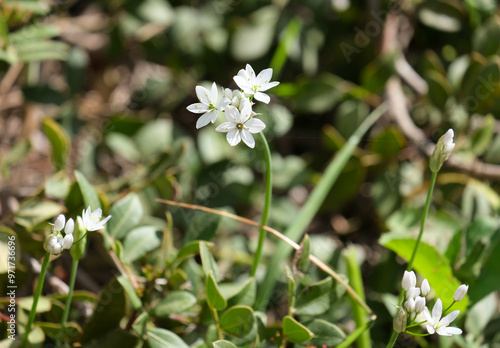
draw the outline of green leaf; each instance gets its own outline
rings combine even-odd
[[[86,50],[79,46],[75,46],[70,50],[67,62],[66,78],[72,94],[74,94],[80,91],[87,77],[87,67],[89,63],[89,56]]]
[[[138,145],[138,149],[143,157],[158,155],[167,150],[171,145],[173,137],[173,126],[171,120],[163,119],[158,119],[158,120],[149,122],[139,129],[135,137],[135,139]]]
[[[237,346],[232,343],[228,341],[223,340],[219,340],[212,343],[213,344],[213,348],[237,348]]]
[[[221,294],[216,282],[211,272],[206,279],[206,292],[207,302],[210,307],[220,311],[227,307],[227,302]]]
[[[187,310],[197,303],[197,299],[194,295],[187,291],[173,291],[155,305],[151,313],[152,316],[157,317],[166,317],[172,314],[181,313]]]
[[[69,46],[65,43],[59,41],[45,40],[43,41],[30,41],[22,42],[14,46],[17,55],[19,60],[23,62],[34,62],[50,60],[60,60],[65,61],[68,57]]]
[[[467,316],[465,320],[465,328],[468,334],[472,334],[477,340],[485,333],[487,325],[495,314],[498,302],[495,293],[491,293],[491,294],[485,297],[469,309]]]
[[[297,315],[308,315],[312,316],[319,315],[323,313],[329,309],[330,305],[330,296],[333,282],[331,277],[322,280],[318,282],[311,284],[304,289],[297,298],[296,304],[295,306]]]
[[[128,278],[123,275],[119,275],[117,278],[118,281],[121,285],[127,294],[131,302],[134,309],[138,311],[142,308],[142,302],[140,298],[134,288],[129,278]]]
[[[319,347],[323,346],[329,346],[333,347],[344,341],[346,336],[344,332],[337,326],[322,319],[315,319],[307,325],[308,329],[314,333],[314,336],[309,343],[310,345]]]
[[[344,138],[348,138],[359,126],[369,113],[369,106],[362,101],[354,99],[350,99],[340,104],[336,112],[334,123],[336,129]]]
[[[33,229],[33,227],[42,222],[51,218],[55,217],[63,211],[63,207],[57,203],[47,200],[42,200],[35,198],[33,198],[22,203],[19,209],[16,213],[14,219],[16,223],[28,229]]]
[[[432,103],[436,106],[441,110],[445,110],[446,103],[449,97],[452,93],[452,89],[450,84],[446,78],[442,75],[436,71],[429,71],[426,75],[426,79],[428,84],[429,90],[428,95]]]
[[[498,51],[500,47],[500,26],[493,16],[491,19],[477,28],[474,32],[472,41],[473,50],[481,54],[486,57],[491,55],[495,55]]]
[[[107,145],[116,153],[133,163],[138,162],[141,158],[141,153],[138,151],[136,143],[128,136],[123,134],[114,132],[107,134],[105,140]]]
[[[44,186],[45,195],[48,197],[53,197],[59,199],[64,199],[68,194],[70,189],[71,183],[70,179],[63,172],[59,172],[47,179]]]
[[[45,335],[54,339],[58,339],[61,327],[60,323],[41,322],[37,322],[37,325],[41,328]],[[65,324],[63,340],[75,340],[82,332],[81,327],[77,323],[69,322]]]
[[[148,253],[158,248],[161,244],[161,240],[157,232],[157,228],[152,226],[140,226],[128,232],[123,243],[123,252],[122,259],[126,262],[132,262],[144,256]]]
[[[53,164],[57,170],[66,169],[66,164],[67,158],[69,151],[71,142],[69,137],[65,130],[57,122],[50,118],[45,118],[43,121],[43,126],[44,132],[51,143]]]
[[[461,283],[453,276],[452,270],[446,257],[440,254],[431,246],[422,242],[420,246],[414,262],[414,269],[429,281],[431,287],[435,293],[437,298],[441,298],[445,307],[451,304],[454,293]],[[406,237],[398,233],[385,233],[380,239],[379,243],[394,252],[407,261],[410,259],[416,242],[414,239]],[[453,309],[457,309],[463,312],[466,308],[469,301],[465,297],[463,300],[455,304]]]
[[[50,311],[52,307],[52,304],[49,298],[42,296],[40,297],[39,297],[36,309],[36,313],[42,313]],[[31,311],[33,303],[33,297],[25,297],[17,300],[17,305],[21,308],[28,311]]]
[[[75,176],[77,180],[84,202],[86,209],[89,205],[92,211],[96,210],[97,208],[101,208],[101,203],[97,194],[94,188],[82,173],[76,170],[75,171]]]
[[[406,142],[405,138],[397,128],[389,126],[374,138],[371,143],[371,147],[372,151],[379,154],[385,158],[393,158],[397,156],[402,149],[406,147]]]
[[[471,137],[471,150],[478,156],[482,155],[485,151],[489,149],[492,138],[494,134],[495,120],[493,116],[490,114],[484,118],[482,125],[479,128],[475,130]]]
[[[125,315],[126,311],[126,300],[124,290],[123,288],[116,278],[113,278],[101,291],[96,305],[92,315],[85,325],[82,340],[83,344],[95,338],[103,335],[119,327],[120,323]]]
[[[220,325],[223,330],[228,333],[234,335],[238,337],[242,337],[250,332],[252,328],[254,323],[254,319],[253,312],[252,308],[248,306],[235,306],[230,308],[224,312],[220,319]]]
[[[205,244],[207,248],[212,248],[215,244],[211,242],[204,241],[200,241],[196,240],[184,245],[177,255],[177,261],[181,261],[185,259],[196,255],[199,254],[200,250],[200,246],[201,244]]]
[[[120,329],[108,332],[94,340],[90,343],[84,345],[85,348],[96,348],[109,347],[132,348],[136,348],[137,346],[138,337],[130,332],[123,330]]]
[[[300,323],[290,316],[285,316],[283,323],[283,333],[288,340],[294,343],[302,343],[310,340],[314,335],[309,329]]]
[[[196,240],[212,240],[216,233],[221,221],[221,216],[204,212],[196,212],[193,216],[190,222],[186,233],[183,240],[183,244]]]
[[[148,329],[147,333],[148,343],[151,348],[189,348],[189,346],[178,336],[174,333],[168,330],[160,328],[154,328],[152,329]]]
[[[86,248],[87,240],[87,235],[86,237],[87,231],[83,226],[83,222],[81,219],[77,218],[75,222],[75,229],[73,233],[74,239],[74,243],[70,249],[70,253],[74,260],[80,260],[84,256]]]
[[[60,35],[60,31],[58,26],[49,24],[34,24],[25,26],[14,32],[9,35],[9,39],[10,43],[22,43],[28,41],[34,41],[47,39],[55,37]]]
[[[108,230],[110,235],[114,238],[123,238],[126,234],[129,231],[137,225],[143,215],[143,211],[141,202],[138,196],[134,193],[131,193],[126,196],[111,206],[110,212],[111,218],[108,223]]]
[[[419,8],[418,15],[421,22],[426,25],[437,30],[448,32],[458,32],[462,26],[462,19],[463,15],[459,6],[454,3],[437,0],[435,1],[429,1],[423,2]]]
[[[200,246],[200,255],[202,263],[202,265],[205,276],[207,276],[211,273],[213,275],[216,282],[220,281],[219,280],[219,274],[217,265],[213,257],[205,243],[200,243],[199,248]]]
[[[231,306],[238,305],[242,305],[253,306],[255,302],[256,296],[257,285],[254,277],[249,278],[242,284],[240,289],[235,295],[228,298],[228,305]]]
[[[497,276],[500,274],[500,264],[498,261],[498,255],[500,255],[500,230],[497,230],[495,234],[491,239],[491,244],[487,252],[480,271],[480,275],[476,279],[474,283],[470,285],[468,294],[472,303],[476,303],[489,294],[490,292],[498,290],[500,287],[500,277]]]

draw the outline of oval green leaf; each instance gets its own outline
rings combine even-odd
[[[185,311],[194,305],[197,301],[196,297],[187,291],[174,291],[170,293],[156,304],[151,313],[152,316],[157,317],[166,317],[172,314],[176,313],[180,313]]]
[[[216,282],[211,272],[206,279],[206,292],[207,302],[210,307],[219,311],[224,309],[227,305],[225,298],[221,294]]]
[[[160,328],[152,328],[154,329],[149,329],[147,333],[148,343],[151,348],[189,348],[189,346],[178,336],[174,333],[168,330]]]
[[[254,323],[254,319],[253,312],[252,308],[248,306],[234,306],[225,311],[220,320],[220,325],[223,330],[228,333],[240,337],[245,335],[250,332],[252,328]]]
[[[290,316],[285,316],[283,323],[283,333],[290,342],[297,343],[302,343],[310,340],[314,335],[309,329],[300,323]]]
[[[131,193],[117,202],[111,207],[110,212],[111,218],[108,223],[108,230],[111,236],[118,239],[123,237],[133,228],[134,228],[143,216],[143,209],[139,197],[135,193]]]

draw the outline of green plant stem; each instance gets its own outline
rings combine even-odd
[[[266,179],[265,200],[264,207],[262,215],[261,224],[263,226],[267,225],[267,222],[270,208],[272,193],[272,173],[271,154],[269,146],[264,134],[261,131],[260,134],[264,148],[266,168]],[[258,243],[253,262],[250,274],[251,277],[254,277],[258,267],[262,253],[264,243],[266,235],[266,231],[262,228],[260,228]]]
[[[365,296],[361,270],[357,260],[355,247],[351,245],[343,251],[343,256],[347,266],[347,272],[349,283],[362,300],[365,301]],[[356,300],[351,297],[351,301],[353,317],[357,327],[365,327],[368,322],[365,310]],[[364,330],[356,340],[357,346],[359,348],[371,348],[371,339],[369,330]]]
[[[30,312],[29,317],[20,347],[20,348],[24,348],[26,345],[30,331],[36,315],[36,310],[39,298],[41,294],[43,286],[45,275],[48,265],[50,257],[50,253],[47,252],[42,263],[41,271],[39,275],[37,287],[34,296],[33,301],[32,308]]]
[[[420,245],[429,209],[436,180],[437,172],[433,172],[432,175],[430,184],[425,205],[424,210],[422,217],[420,229],[419,233],[413,252],[410,260],[407,267],[407,271],[411,271]]]
[[[69,290],[68,295],[66,300],[65,309],[62,318],[61,322],[61,326],[56,347],[61,347],[64,334],[65,330],[65,325],[68,319],[70,310],[73,293],[76,277],[79,261],[78,259],[73,258],[71,273],[70,277]]]
[[[317,212],[354,151],[361,140],[362,137],[368,130],[385,112],[389,107],[385,104],[381,104],[367,117],[351,136],[343,148],[336,154],[335,159],[331,161],[322,177],[299,213],[289,226],[285,233],[287,237],[294,241],[298,241],[305,230]],[[270,261],[265,278],[259,291],[255,309],[265,310],[269,301],[272,291],[278,278],[282,273],[282,264],[292,251],[292,247],[281,242],[276,248],[273,256]]]
[[[221,328],[220,325],[218,314],[216,309],[209,306],[210,309],[213,317],[215,326],[216,326],[217,336],[219,340],[223,340],[224,338],[224,336]]]
[[[394,331],[393,332],[391,336],[390,340],[387,345],[386,348],[392,348],[397,340],[397,339],[399,335],[400,334]]]

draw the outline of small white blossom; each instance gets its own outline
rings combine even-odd
[[[454,294],[453,299],[454,301],[458,302],[462,300],[465,296],[468,290],[468,285],[463,284],[459,286]]]
[[[426,327],[428,332],[431,334],[437,333],[443,336],[450,336],[454,334],[461,334],[462,330],[458,328],[454,327],[449,327],[449,324],[459,315],[460,311],[456,310],[452,312],[445,317],[441,318],[442,312],[442,303],[441,299],[438,299],[435,304],[432,310],[432,316],[427,307],[424,310],[424,314],[427,321]]]
[[[405,271],[404,274],[402,281],[402,286],[404,290],[408,292],[410,289],[415,287],[416,285],[416,276],[414,272],[413,271],[407,272],[409,271]]]
[[[250,96],[254,96],[256,100],[260,101],[267,104],[270,100],[270,97],[266,94],[261,92],[266,91],[271,88],[276,86],[280,83],[276,81],[270,82],[272,75],[273,70],[270,68],[262,70],[256,77],[254,70],[248,63],[245,70],[241,69],[235,77],[233,78],[236,83],[243,91],[246,95]]]
[[[61,244],[64,249],[70,249],[74,241],[74,239],[73,234],[66,234],[64,238],[62,240]]]
[[[404,306],[406,310],[410,313],[414,312],[415,310],[415,300],[413,298],[409,298],[405,303]]]
[[[62,214],[60,214],[56,219],[55,224],[54,222],[53,229],[56,231],[60,231],[64,228],[65,224],[65,216]]]
[[[418,315],[419,314],[425,309],[426,301],[425,297],[417,296],[415,300],[415,311]]]
[[[453,129],[449,129],[438,141],[432,155],[430,159],[430,168],[432,172],[438,172],[445,161],[448,160],[452,152],[455,147],[455,143],[453,143],[454,132]]]
[[[67,222],[65,227],[64,231],[66,235],[71,234],[73,233],[74,229],[74,220],[70,218]]]
[[[195,103],[188,106],[187,110],[194,113],[202,113],[203,115],[197,120],[196,127],[198,129],[207,125],[210,123],[214,123],[217,117],[219,111],[224,111],[225,107],[230,103],[230,100],[226,98],[218,99],[218,89],[216,83],[214,82],[210,92],[205,88],[201,86],[196,86],[196,93],[200,103]]]
[[[230,145],[233,146],[237,145],[242,139],[245,144],[251,148],[255,148],[255,141],[251,133],[259,133],[267,126],[259,119],[252,117],[252,111],[250,101],[242,100],[243,105],[241,112],[235,106],[226,106],[225,115],[228,122],[223,123],[216,128],[216,131],[221,132],[227,132],[227,140]]]
[[[421,293],[423,297],[427,296],[430,292],[430,287],[429,283],[427,279],[424,279],[421,284]]]
[[[83,224],[84,228],[89,231],[95,231],[104,228],[104,224],[111,218],[111,215],[106,217],[101,222],[100,220],[102,217],[102,211],[99,207],[93,212],[91,212],[91,208],[92,207],[88,206],[87,210],[83,210],[82,216]]]
[[[420,295],[420,288],[414,287],[412,288],[410,288],[406,293],[406,299],[414,299],[418,296]]]

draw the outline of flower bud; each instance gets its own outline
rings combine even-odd
[[[54,224],[54,230],[56,231],[60,231],[64,228],[65,224],[65,216],[62,214],[60,214],[57,218]]]
[[[63,239],[61,244],[64,249],[70,249],[73,243],[74,239],[73,234],[67,234]]]
[[[415,311],[418,315],[419,314],[424,310],[426,304],[426,300],[425,297],[417,296],[415,300]]]
[[[414,272],[413,271],[407,272],[409,271],[405,271],[402,281],[402,286],[405,291],[408,291],[416,286],[416,276]]]
[[[407,319],[408,318],[407,313],[403,308],[399,308],[398,312],[393,321],[393,328],[396,333],[400,333],[406,331]]]
[[[454,294],[453,299],[454,301],[458,302],[462,300],[465,296],[468,290],[468,285],[463,284],[459,286]]]
[[[415,299],[416,297],[420,295],[420,288],[414,287],[412,288],[410,288],[406,293],[406,299],[410,299],[411,298]]]
[[[415,300],[412,298],[411,298],[407,300],[404,305],[405,309],[410,313],[415,311]]]
[[[66,235],[71,234],[73,233],[74,229],[74,221],[71,217],[67,222],[64,231]]]
[[[60,254],[63,250],[63,248],[61,244],[60,243],[56,243],[53,248],[53,250],[52,254],[56,255]]]
[[[427,296],[430,292],[430,287],[429,283],[427,279],[425,279],[422,281],[421,288],[421,293],[423,297]]]
[[[453,142],[454,133],[453,129],[449,129],[438,141],[435,148],[433,153],[431,156],[429,164],[431,171],[435,173],[439,171],[443,163],[448,160],[455,146]]]

